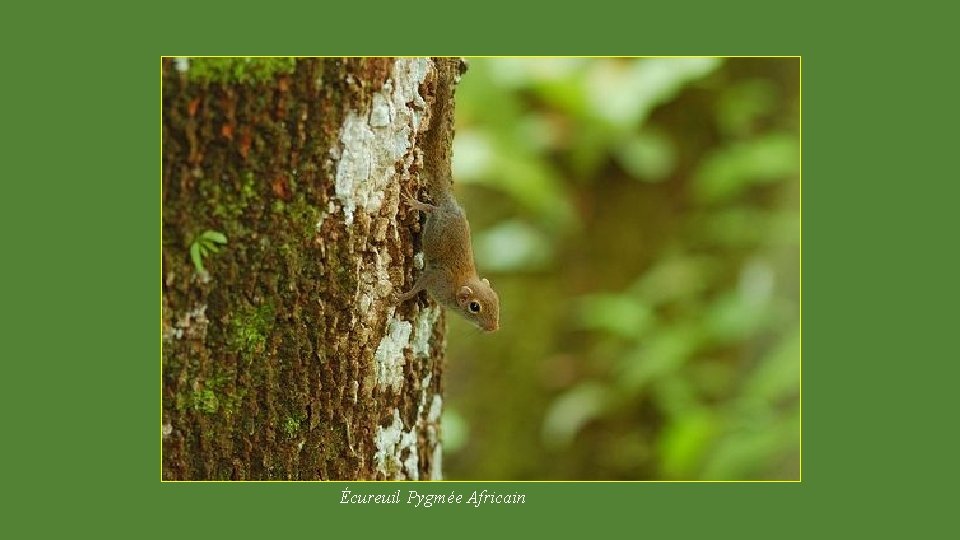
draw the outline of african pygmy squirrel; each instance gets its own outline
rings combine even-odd
[[[435,59],[436,73],[434,121],[426,132],[423,145],[423,172],[426,176],[427,193],[433,204],[426,204],[404,193],[408,205],[412,208],[426,213],[427,217],[422,236],[424,259],[424,271],[410,290],[396,296],[399,303],[415,297],[421,290],[426,290],[437,302],[455,311],[485,331],[496,331],[499,325],[499,298],[487,279],[480,279],[475,268],[469,225],[464,212],[453,195],[451,180],[452,176],[449,151],[453,133],[451,107],[453,97],[450,82],[452,69],[466,70],[463,60]]]

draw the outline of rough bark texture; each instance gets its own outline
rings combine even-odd
[[[443,384],[444,318],[441,309],[424,297],[395,309],[389,295],[412,284],[420,262],[418,215],[400,204],[400,188],[417,191],[422,157],[419,145],[437,100],[453,100],[452,95],[435,96],[437,76],[456,78],[453,59],[163,59],[162,434],[163,479],[348,479],[439,478],[440,470],[439,420]],[[189,253],[204,231],[222,232],[228,239],[219,252],[206,254],[199,272]]]

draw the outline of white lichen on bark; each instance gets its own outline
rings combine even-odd
[[[390,386],[397,393],[403,385],[405,358],[404,351],[410,344],[410,337],[412,330],[412,326],[409,322],[396,319],[391,314],[386,329],[386,333],[381,340],[374,355],[374,361],[376,384],[383,390]]]
[[[401,479],[405,477],[412,480],[419,480],[419,461],[417,443],[417,436],[415,428],[408,431],[405,430],[398,409],[393,409],[393,422],[387,427],[377,426],[377,431],[375,435],[376,452],[374,458],[378,472],[391,479]],[[407,453],[406,459],[401,459],[405,449]]]
[[[375,380],[377,385],[382,389],[389,387],[398,392],[403,386],[405,358],[405,350],[410,347],[414,359],[422,360],[430,357],[430,342],[433,332],[433,328],[440,315],[440,307],[424,307],[412,323],[397,319],[392,308],[387,319],[385,334],[380,341],[374,355]],[[360,305],[361,309],[368,309],[369,305],[361,298]],[[425,389],[429,383],[429,374],[424,384]]]
[[[341,204],[346,225],[352,225],[358,210],[373,214],[379,211],[385,199],[385,190],[391,185],[395,185],[396,163],[403,161],[402,176],[409,176],[409,169],[413,161],[412,149],[415,135],[425,114],[426,103],[418,90],[429,69],[429,61],[424,58],[402,58],[395,61],[391,77],[373,97],[369,110],[349,111],[340,130],[341,153],[336,172],[335,185],[336,196]]]
[[[163,332],[163,341],[169,342],[175,339],[179,340],[185,337],[192,338],[201,338],[205,336],[207,327],[209,321],[206,317],[207,304],[199,304],[179,317],[173,325],[171,325],[165,321]]]
[[[439,395],[434,395],[431,404],[427,420],[430,423],[435,424],[439,421],[442,411],[442,397]]]
[[[434,326],[439,318],[440,310],[439,306],[422,308],[420,312],[414,321],[415,325],[415,330],[411,344],[414,358],[419,359],[424,359],[429,357],[430,353],[430,340],[432,336]]]
[[[387,427],[377,426],[375,441],[377,451],[374,458],[378,471],[391,478],[405,477],[414,480],[419,478],[419,457],[417,432],[425,431],[427,442],[426,450],[432,454],[430,479],[442,479],[442,450],[438,434],[442,407],[442,396],[430,393],[432,372],[427,372],[420,384],[421,392],[415,424],[405,431],[398,409],[394,409],[393,423]],[[404,350],[409,347],[413,349],[414,358],[423,359],[429,356],[428,340],[439,313],[439,308],[429,308],[417,318],[416,334],[411,341],[413,327],[409,322],[397,320],[391,315],[388,325],[387,333],[381,341],[375,354],[377,384],[382,388],[391,387],[396,391],[401,388],[404,380]]]

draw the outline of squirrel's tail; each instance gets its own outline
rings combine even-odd
[[[452,151],[451,147],[454,133],[454,85],[466,68],[466,62],[459,58],[436,57],[432,59],[435,70],[432,87],[433,101],[429,127],[425,133],[422,147],[423,155],[423,174],[428,194],[437,203],[451,193],[452,169],[451,165]]]

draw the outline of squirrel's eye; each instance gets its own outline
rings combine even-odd
[[[469,310],[473,313],[478,313],[481,311],[481,307],[479,303],[475,301],[471,301],[469,305]]]

